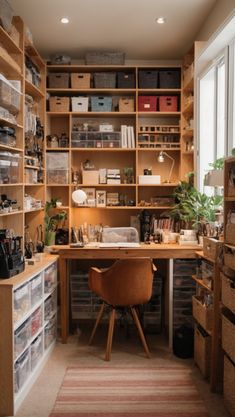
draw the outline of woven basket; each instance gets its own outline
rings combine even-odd
[[[102,72],[98,73],[94,73],[94,88],[112,88],[112,89],[116,88],[116,73],[112,72],[106,72],[108,73]]]
[[[85,63],[88,65],[124,65],[125,61],[125,56],[123,52],[103,52],[96,51],[92,52],[87,52],[85,55]]]
[[[119,101],[119,112],[134,112],[134,98],[120,98]]]
[[[225,239],[226,243],[233,245],[235,245],[235,224],[231,223],[227,223],[229,224],[226,224],[225,233]]]
[[[234,391],[235,383],[235,367],[229,359],[225,356],[224,357],[224,379],[223,392],[225,405],[229,412],[230,412],[231,416],[235,416],[235,389]]]
[[[222,286],[222,302],[226,308],[227,307],[230,310],[235,314],[235,280],[233,280],[228,277],[222,273],[221,272]]]
[[[49,88],[69,88],[69,73],[50,73],[48,76],[48,80]]]
[[[69,112],[70,102],[70,98],[68,97],[50,97],[49,102],[49,108],[51,112]]]
[[[231,359],[234,363],[235,361],[235,316],[231,314],[228,315],[228,317],[223,314],[222,317],[222,346],[224,350]],[[230,320],[232,318],[233,322]]]
[[[208,336],[204,336],[201,332],[198,327],[195,327],[194,336],[194,359],[202,374],[205,378],[209,377],[210,373],[211,351],[211,337],[207,335]]]
[[[229,268],[235,270],[235,249],[229,247],[225,245],[224,246],[224,265]]]
[[[89,89],[90,87],[91,74],[89,73],[72,73],[71,76],[71,88],[74,89]]]
[[[192,296],[193,314],[193,316],[196,320],[206,331],[210,331],[212,330],[213,320],[213,309],[209,308],[202,304],[200,297],[196,296]]]

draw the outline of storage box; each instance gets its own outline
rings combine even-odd
[[[134,104],[134,98],[120,98],[119,101],[119,112],[133,112],[135,111]]]
[[[87,97],[72,97],[71,99],[72,107],[72,111],[75,112],[88,112],[88,108],[89,98]]]
[[[30,374],[30,351],[31,350],[27,349],[20,358],[16,361],[14,369],[14,390],[16,394],[20,389],[21,389],[28,378]]]
[[[210,332],[212,330],[213,320],[213,309],[209,308],[202,304],[202,299],[198,296],[192,296],[193,312],[193,316],[196,320],[205,330]]]
[[[52,264],[52,265],[45,269],[44,274],[44,292],[46,293],[50,293],[53,289],[56,284],[57,280],[57,269],[56,264]]]
[[[135,82],[135,74],[130,72],[118,72],[117,75],[117,88],[121,88],[126,89],[130,88],[134,89],[136,87]]]
[[[87,52],[85,55],[85,63],[88,65],[123,65],[125,61],[125,54],[122,52],[110,52],[98,51],[94,51],[92,52]]]
[[[83,170],[82,173],[82,184],[85,185],[94,185],[99,184],[99,170]]]
[[[49,100],[49,110],[52,112],[69,112],[70,104],[70,98],[68,97],[50,97]]]
[[[230,312],[226,311],[226,317],[225,314],[222,314],[222,345],[223,349],[233,362],[235,363],[235,315]]]
[[[29,168],[25,168],[24,171],[24,180],[25,184],[37,184],[38,182],[38,171],[34,169]]]
[[[139,96],[138,99],[138,110],[141,111],[157,111],[157,96]]]
[[[217,252],[219,248],[220,247],[222,246],[222,242],[219,242],[218,240],[211,238],[203,237],[203,252],[205,256],[212,260],[216,260]]]
[[[179,89],[181,85],[181,78],[180,69],[161,69],[158,74],[159,78],[159,88],[168,89]]]
[[[65,89],[69,88],[69,73],[65,73],[64,72],[60,73],[50,73],[48,76],[48,84],[49,88],[60,88]]]
[[[207,334],[201,329],[197,326],[195,326],[194,335],[194,359],[202,374],[205,378],[209,377],[210,372],[211,354],[211,337]]]
[[[35,311],[34,311],[31,317],[31,337],[33,337],[38,332],[42,325],[42,308],[40,307]]]
[[[72,73],[71,76],[71,88],[74,89],[89,89],[90,87],[91,74],[89,73]]]
[[[44,332],[44,348],[47,349],[56,338],[56,317],[53,317],[45,327]]]
[[[14,297],[13,295],[14,301],[14,322],[16,322],[20,320],[29,310],[31,306],[30,305],[30,293],[29,284],[27,283],[18,288],[14,291]]]
[[[31,368],[32,370],[35,368],[39,361],[43,353],[43,341],[42,334],[41,334],[32,342],[31,347]]]
[[[69,172],[70,171],[61,169],[55,170],[51,170],[47,169],[47,184],[68,184],[69,182]]]
[[[28,319],[15,331],[14,336],[14,356],[15,358],[21,354],[21,353],[27,345],[29,338],[30,340],[31,334],[31,321],[32,320]]]
[[[113,88],[113,90],[116,86],[116,73],[109,72],[105,73],[101,72],[99,73],[94,73],[94,88]]]
[[[159,99],[159,111],[162,112],[176,112],[178,109],[177,103],[178,101],[178,97],[176,96],[160,96]]]
[[[156,70],[140,70],[139,73],[139,88],[147,89],[149,88],[156,89],[158,86],[158,71]]]
[[[161,183],[161,176],[159,175],[139,175],[139,184],[143,185],[148,184],[157,185]]]
[[[91,111],[96,112],[111,112],[112,110],[112,97],[102,97],[104,96],[97,97],[93,97],[95,96],[91,97]]]
[[[228,277],[222,273],[219,275],[221,276],[222,284],[222,302],[224,305],[226,307],[235,314],[235,280],[233,280]]]
[[[230,244],[235,246],[235,224],[233,223],[227,223],[225,227],[225,239],[226,243]]]
[[[224,265],[229,268],[235,270],[235,248],[232,246],[230,246],[226,244],[224,246]]]
[[[36,276],[30,281],[31,291],[31,307],[33,307],[36,303],[40,301],[42,297],[42,275],[40,274]]]
[[[225,356],[224,357],[224,372],[223,389],[223,393],[225,405],[229,412],[230,412],[231,416],[235,416],[235,397],[234,393],[235,381],[235,367],[233,363]]]
[[[0,152],[0,184],[14,184],[20,182],[20,167],[21,155],[19,154],[9,152],[5,151],[1,151],[3,152]]]
[[[56,290],[45,300],[44,305],[44,321],[51,319],[54,315],[56,311],[57,307],[57,295]]]
[[[19,90],[12,85],[10,81],[5,78],[1,73],[0,75],[0,106],[7,109],[10,113],[15,114],[19,113],[20,108],[20,104],[21,94]]]

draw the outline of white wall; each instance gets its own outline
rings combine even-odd
[[[204,22],[201,28],[196,37],[196,40],[203,41],[207,41],[209,38],[218,28],[223,22],[226,18],[235,8],[235,0],[217,0],[208,17]]]

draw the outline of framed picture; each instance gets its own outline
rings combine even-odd
[[[106,191],[101,190],[97,190],[96,193],[96,206],[99,207],[106,207]]]
[[[86,200],[83,202],[85,203],[77,204],[77,206],[94,207],[95,205],[95,188],[81,188],[81,190],[85,192],[87,196]]]

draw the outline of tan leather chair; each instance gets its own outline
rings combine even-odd
[[[94,326],[89,342],[90,345],[95,335],[96,330],[101,319],[106,305],[108,305],[112,307],[109,319],[109,326],[105,360],[110,361],[114,326],[116,312],[116,308],[121,307],[129,308],[130,311],[139,333],[139,335],[148,358],[150,357],[149,349],[137,314],[136,306],[148,302],[152,294],[152,290],[153,274],[156,269],[150,258],[135,258],[131,259],[126,259],[118,260],[109,268],[102,270],[94,267],[90,268],[89,275],[89,283],[90,289],[100,297],[103,301]]]

